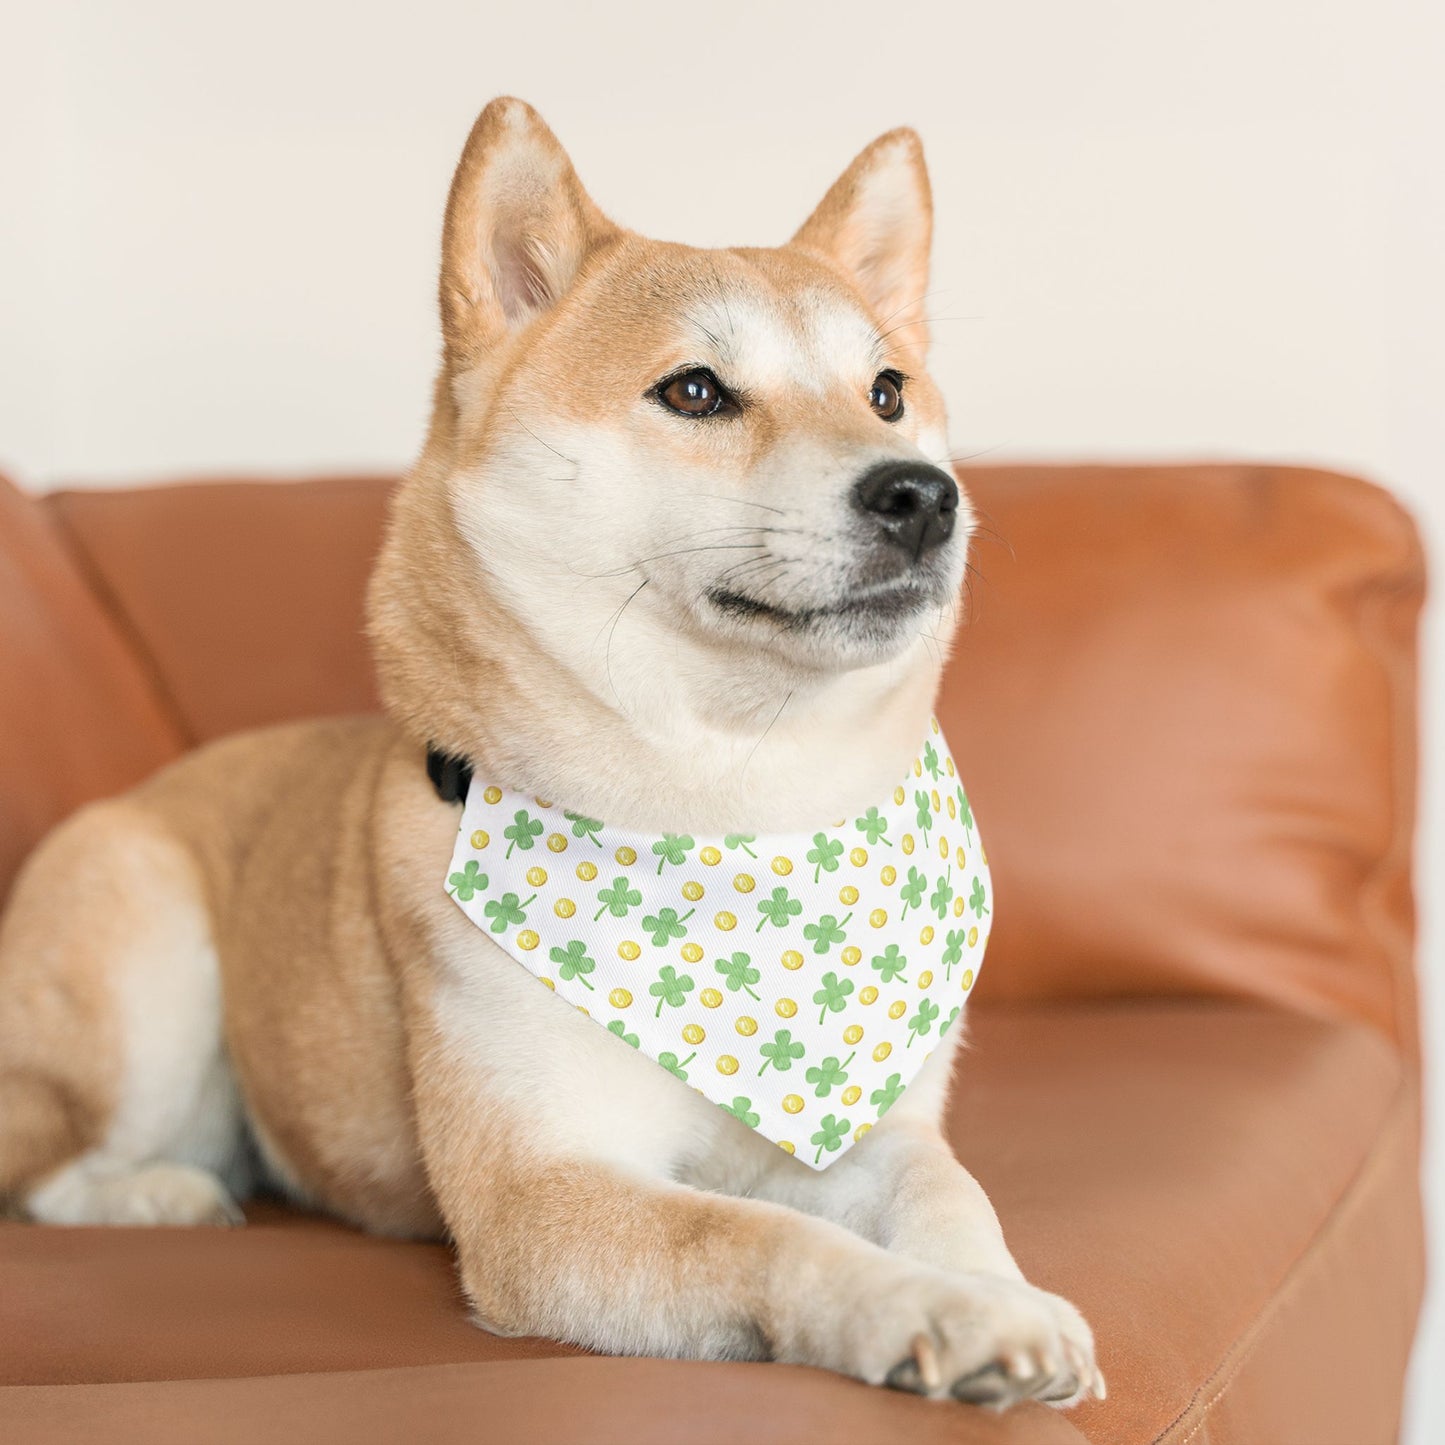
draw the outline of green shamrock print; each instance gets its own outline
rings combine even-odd
[[[877,807],[870,807],[864,817],[857,820],[855,824],[857,830],[863,833],[871,847],[881,842],[886,846],[893,847],[892,841],[885,837],[888,826],[888,820],[881,816]]]
[[[981,919],[984,913],[990,911],[986,906],[986,893],[981,878],[975,876],[970,897],[968,901],[969,905],[973,910],[977,918]]]
[[[816,924],[809,924],[804,927],[804,937],[814,942],[814,953],[819,954],[827,954],[832,944],[844,942],[846,937],[845,928],[852,915],[851,911],[841,921],[831,914],[823,914]]]
[[[744,1096],[736,1096],[730,1105],[724,1104],[719,1107],[751,1128],[756,1128],[760,1122],[759,1115],[751,1110],[751,1099]]]
[[[526,809],[518,809],[514,815],[514,822],[503,830],[504,836],[511,840],[504,856],[510,858],[514,848],[520,848],[524,851],[529,851],[534,845],[536,838],[542,834],[544,826],[541,820],[532,818]]]
[[[690,909],[680,917],[672,906],[661,908],[657,915],[645,915],[642,922],[643,929],[650,934],[654,946],[663,947],[672,939],[685,937],[687,931],[685,926],[686,920],[692,917],[696,910]]]
[[[906,917],[909,907],[919,907],[927,884],[927,879],[916,866],[910,866],[908,880],[900,891],[905,905],[900,914],[900,922]]]
[[[822,987],[813,994],[813,1002],[821,1004],[820,1025],[829,1011],[840,1012],[845,1008],[848,997],[854,992],[854,983],[848,979],[840,979],[835,972],[831,971],[823,976]]]
[[[452,873],[448,880],[455,897],[463,902],[470,902],[476,893],[485,890],[488,886],[488,876],[479,872],[479,863],[475,860],[469,860],[461,871]]]
[[[964,1009],[960,1005],[954,1007],[945,1021],[940,1027],[940,1036],[947,1032],[952,1026]]]
[[[946,946],[942,954],[941,959],[946,971],[946,979],[951,980],[951,968],[961,961],[963,948],[966,941],[966,932],[962,929],[949,930],[946,936]]]
[[[940,757],[930,741],[925,744],[922,762],[924,768],[935,783],[939,780],[940,770]]]
[[[576,980],[590,990],[594,987],[585,975],[592,973],[596,966],[595,960],[587,955],[585,945],[581,940],[574,940],[568,944],[566,948],[552,947],[549,955],[552,962],[557,963],[559,977],[565,981]]]
[[[680,865],[684,862],[687,852],[696,846],[695,841],[690,835],[680,835],[665,833],[661,839],[652,845],[652,853],[660,858],[657,870],[659,877],[667,864]]]
[[[524,902],[519,900],[517,894],[508,891],[498,900],[489,901],[485,906],[484,915],[493,920],[490,929],[496,933],[504,932],[508,926],[525,924],[526,920],[525,910],[535,899],[535,893]]]
[[[598,895],[601,905],[594,916],[594,922],[599,920],[604,912],[609,912],[613,917],[622,918],[626,917],[630,908],[641,903],[642,896],[639,890],[630,887],[629,880],[624,876],[617,876],[611,889],[601,889]]]
[[[917,1011],[909,1020],[910,1037],[908,1041],[909,1048],[915,1039],[924,1036],[931,1031],[933,1020],[937,1018],[940,1011],[938,1006],[926,998],[921,1000]]]
[[[968,842],[972,847],[972,839],[973,819],[969,803],[964,791],[960,785],[956,790],[959,807],[959,821],[965,829]]]
[[[855,1050],[847,1059],[840,1062],[836,1056],[830,1056],[824,1059],[821,1065],[810,1068],[806,1071],[805,1077],[808,1082],[816,1085],[815,1095],[820,1098],[828,1096],[833,1088],[846,1084],[848,1077],[847,1068],[856,1054]]]
[[[951,866],[944,877],[939,878],[929,902],[940,920],[946,919],[948,907],[954,897],[954,890],[951,884]]]
[[[770,922],[779,927],[787,927],[789,918],[801,914],[803,906],[800,900],[792,898],[786,887],[779,886],[774,888],[770,898],[761,900],[758,905],[761,916],[755,932],[760,932],[766,923]]]
[[[814,835],[813,841],[815,846],[806,854],[807,861],[815,863],[814,882],[818,883],[821,871],[835,872],[839,866],[839,859],[843,852],[842,840],[830,839],[825,832],[820,831]]]
[[[749,845],[756,841],[756,835],[740,833],[730,833],[724,837],[724,846],[730,850],[739,848],[750,857],[756,859],[757,855]]]
[[[870,1101],[877,1109],[879,1119],[888,1112],[904,1091],[900,1073],[893,1073],[882,1088],[872,1091]]]
[[[805,1051],[804,1043],[792,1039],[791,1031],[787,1029],[780,1029],[775,1032],[773,1041],[762,1045],[760,1051],[765,1060],[758,1072],[760,1077],[771,1064],[779,1072],[789,1072],[794,1060],[802,1057]]]
[[[902,970],[907,966],[907,959],[901,953],[897,944],[889,944],[881,955],[874,956],[871,961],[871,966],[880,973],[880,983],[887,984],[897,979],[905,983],[908,981]]]
[[[683,1081],[687,1081],[686,1065],[690,1063],[696,1056],[696,1050],[680,1063],[675,1053],[668,1051],[663,1051],[657,1055],[657,1063],[662,1067]]]
[[[916,824],[924,835],[926,845],[928,841],[928,835],[933,823],[933,818],[929,796],[925,791],[917,790],[914,796],[914,800],[916,807]]]
[[[564,810],[564,817],[572,823],[572,835],[580,839],[586,837],[599,848],[604,847],[596,835],[604,826],[604,822],[569,810]]]
[[[621,1019],[615,1019],[607,1025],[608,1031],[616,1036],[634,1049],[639,1049],[640,1043],[638,1035],[626,1031],[625,1022]]]
[[[695,985],[693,978],[687,974],[678,975],[673,965],[664,965],[660,971],[658,981],[649,986],[649,993],[659,1000],[654,1017],[659,1017],[664,1004],[675,1007],[681,1007],[688,993],[694,989]]]
[[[730,992],[745,991],[754,1001],[760,1001],[760,996],[749,986],[756,983],[760,980],[760,971],[750,966],[750,956],[744,952],[739,951],[733,953],[730,960],[717,959],[715,965],[716,971],[725,977]]]
[[[820,1163],[822,1152],[826,1149],[831,1152],[838,1150],[850,1127],[850,1122],[847,1118],[839,1119],[832,1114],[828,1114],[820,1122],[820,1129],[811,1136],[810,1142],[818,1146],[814,1164]]]

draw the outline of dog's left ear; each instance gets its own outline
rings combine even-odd
[[[931,192],[920,139],[912,129],[900,128],[882,135],[861,152],[832,187],[789,244],[828,256],[851,274],[878,321],[890,328],[907,326],[906,342],[921,352],[928,344],[922,306],[927,288],[932,226]]]

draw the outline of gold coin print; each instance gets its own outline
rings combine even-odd
[[[982,863],[986,867],[988,863],[986,851],[980,843],[980,854]]]
[[[804,962],[803,955],[797,950],[788,950],[783,953],[781,960],[783,967],[790,970],[796,970],[801,968]]]
[[[895,868],[891,865],[885,865],[880,872],[880,880],[886,886],[891,886],[895,883],[897,875]]]
[[[936,717],[930,717],[930,724],[932,733],[936,735],[940,734],[940,726]]]
[[[490,786],[485,789],[483,796],[485,801],[489,804],[494,805],[501,801],[502,795],[502,790],[496,786]]]
[[[565,897],[557,900],[554,906],[554,911],[557,916],[564,919],[570,918],[576,913],[576,906],[574,901]]]
[[[716,927],[723,931],[730,931],[736,927],[737,921],[736,916],[731,912],[724,910],[717,913],[714,920]]]
[[[788,1114],[797,1114],[804,1108],[804,1100],[798,1094],[787,1094],[782,1101],[782,1107]]]
[[[634,849],[626,845],[622,845],[616,849],[614,856],[617,863],[625,867],[630,866],[636,862],[637,855]]]
[[[714,866],[721,861],[721,852],[715,846],[707,845],[700,850],[699,856],[704,865]]]
[[[778,1000],[774,1010],[780,1017],[787,1018],[795,1017],[797,1010],[797,1005],[794,1000],[785,997]]]
[[[850,1106],[858,1102],[861,1097],[861,1089],[857,1086],[850,1086],[843,1091],[841,1098],[844,1104]]]
[[[912,855],[915,847],[915,842],[912,834],[905,834],[901,841],[901,846],[902,850],[905,855]]]
[[[956,820],[957,814],[956,803],[951,796],[946,799],[946,807],[951,820]]]
[[[541,887],[546,883],[548,875],[545,869],[539,866],[533,866],[527,872],[526,877],[529,884],[534,887]]]
[[[965,850],[961,844],[956,851],[956,860],[958,865],[961,869],[966,867],[966,855]]]
[[[682,885],[682,895],[691,902],[697,902],[703,897],[705,891],[703,885],[696,881],[688,881]]]
[[[698,963],[703,957],[703,949],[697,943],[687,943],[681,947],[681,957],[688,963]]]
[[[861,950],[851,945],[844,948],[841,955],[843,963],[848,966],[856,966],[861,960],[862,955]]]
[[[470,842],[473,849],[480,850],[485,849],[489,844],[490,839],[489,834],[484,830],[478,829],[473,831],[470,838]]]
[[[917,982],[920,989],[925,989],[929,987],[933,980],[933,973],[929,970],[923,970],[918,976]]]
[[[778,1145],[784,1152],[790,1155],[795,1155],[795,1146],[791,1141],[785,1140],[778,1140]]]
[[[699,996],[700,1001],[706,1008],[716,1008],[722,1004],[722,995],[718,989],[708,987],[702,990]]]
[[[584,861],[576,867],[576,875],[581,881],[588,882],[595,880],[598,872],[596,865],[590,861]]]
[[[924,945],[931,944],[934,938],[934,928],[930,925],[926,925],[920,932],[920,943]]]
[[[942,806],[940,795],[936,789],[931,791],[931,799],[933,811],[936,812],[940,811]]]
[[[955,917],[962,917],[965,906],[965,902],[961,894],[954,899],[953,910]]]
[[[877,928],[881,928],[886,925],[888,915],[885,909],[879,908],[873,910],[869,916],[869,922],[872,927]]]
[[[754,1035],[757,1031],[758,1026],[756,1020],[749,1016],[742,1016],[737,1019],[735,1026],[738,1033],[745,1037]]]
[[[939,842],[939,847],[940,857],[945,860],[948,858],[949,846],[946,837],[940,837]]]
[[[866,1134],[871,1131],[872,1124],[866,1122],[859,1125],[855,1131],[853,1136],[855,1141],[861,1141]]]
[[[627,988],[619,987],[613,989],[608,996],[608,1001],[614,1008],[623,1009],[629,1007],[633,999],[631,992]]]
[[[858,889],[851,885],[845,885],[840,889],[839,896],[840,901],[846,905],[852,905],[857,902],[859,895]]]
[[[878,999],[878,991],[876,987],[869,985],[860,990],[859,1000],[862,1005],[870,1005]]]
[[[554,832],[547,838],[547,848],[556,855],[566,851],[569,842],[562,834]]]
[[[977,946],[978,938],[978,930],[976,926],[972,926],[969,930],[967,942],[970,948]]]
[[[956,776],[956,768],[953,759],[950,757],[945,759],[945,767],[947,772],[950,777]]]
[[[738,873],[734,879],[734,887],[740,893],[750,893],[755,887],[755,878],[747,873]]]
[[[855,1045],[862,1039],[864,1032],[862,1026],[854,1024],[849,1026],[844,1030],[843,1037],[845,1042],[850,1045]]]
[[[904,787],[900,785],[895,788],[893,796],[895,805],[902,805],[905,800],[905,791]]]
[[[718,1071],[725,1075],[732,1075],[736,1073],[739,1067],[737,1059],[730,1055],[724,1054],[719,1057],[716,1064]]]
[[[539,808],[548,809],[554,807],[552,802],[539,797],[534,797],[534,801]]]
[[[902,999],[893,1002],[888,1009],[889,1018],[898,1019],[905,1013],[907,1005]]]
[[[922,765],[921,760],[915,759],[913,763],[913,770],[915,778],[921,778],[922,772]]]
[[[854,866],[861,867],[866,866],[868,859],[868,854],[866,849],[860,846],[852,849],[849,855],[850,861]]]
[[[534,950],[538,945],[540,941],[539,935],[531,929],[523,929],[518,933],[516,941],[519,948],[528,951]]]
[[[577,1004],[578,1011],[584,1015],[590,1017],[590,1011],[585,1007]]]
[[[772,871],[779,876],[787,876],[792,872],[793,866],[792,861],[787,857],[780,855],[773,858],[771,865]]]
[[[682,1030],[682,1038],[691,1045],[701,1044],[705,1039],[705,1031],[701,1025],[694,1023],[688,1023]]]
[[[625,940],[619,944],[617,951],[620,957],[628,961],[635,961],[640,955],[641,951],[640,947],[635,941]]]
[[[539,981],[545,986],[554,991],[556,986],[554,980],[549,977],[540,977]]]
[[[873,1057],[876,1061],[881,1062],[888,1058],[891,1053],[891,1043],[885,1040],[877,1045],[873,1051]]]
[[[962,987],[964,991],[968,991],[973,985],[975,975],[973,969],[967,969],[962,976]]]

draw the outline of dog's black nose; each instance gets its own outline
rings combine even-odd
[[[875,519],[886,538],[918,560],[923,553],[945,542],[953,532],[959,500],[958,488],[954,478],[945,471],[925,463],[897,460],[871,466],[859,479],[854,488],[854,504],[864,513]]]

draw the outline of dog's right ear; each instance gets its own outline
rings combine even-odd
[[[449,362],[460,369],[471,365],[510,334],[556,303],[575,279],[591,249],[620,234],[587,196],[561,144],[534,110],[521,100],[505,97],[489,102],[473,126],[452,182],[445,216],[440,292],[443,337]]]

